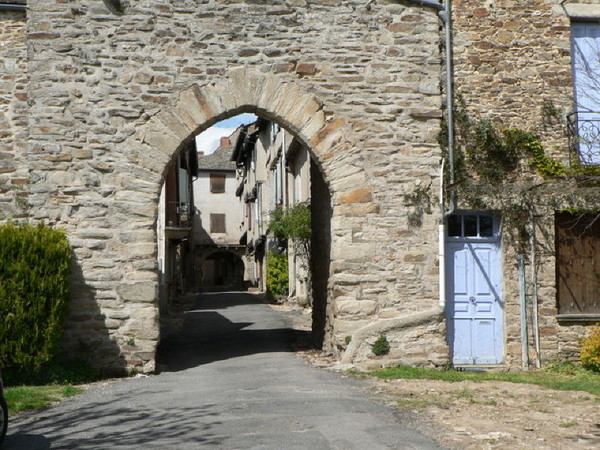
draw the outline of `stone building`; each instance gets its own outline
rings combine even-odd
[[[253,258],[254,282],[262,291],[267,289],[267,268],[270,256],[285,253],[288,260],[288,294],[301,303],[306,304],[311,296],[308,280],[310,258],[308,248],[303,252],[296,252],[294,242],[284,242],[276,237],[269,228],[273,212],[280,209],[285,211],[299,203],[311,204],[311,159],[307,149],[289,132],[276,123],[261,118],[251,125],[242,127],[232,157],[238,167],[237,178],[238,188],[236,193],[244,213],[240,224],[249,253]],[[313,208],[323,208],[323,198],[315,198]]]
[[[457,187],[443,179],[442,154],[438,139],[443,128],[443,21],[435,2],[424,0],[322,0],[272,1],[168,0],[160,1],[76,0],[68,2],[29,2],[27,12],[0,7],[0,25],[2,57],[0,118],[4,129],[0,146],[0,218],[21,217],[48,222],[65,229],[74,248],[74,290],[64,349],[74,352],[85,348],[97,364],[112,368],[153,371],[156,346],[160,338],[156,230],[158,197],[171,163],[196,135],[219,121],[247,111],[280,125],[306,147],[314,163],[310,197],[326,199],[313,218],[313,242],[325,274],[314,281],[318,295],[314,329],[326,349],[343,362],[364,367],[401,363],[439,366],[448,361],[521,365],[523,353],[517,275],[519,244],[502,214],[489,214],[501,206],[492,202],[468,203],[457,192],[458,208],[447,224],[437,207],[441,191],[448,199]],[[458,0],[454,2],[454,80],[469,112],[488,116],[497,124],[541,131],[545,152],[557,161],[573,161],[564,132],[565,115],[573,111],[571,22],[599,19],[597,1],[514,0],[492,1]],[[536,297],[539,327],[528,327],[530,352],[537,346],[542,360],[575,355],[577,339],[597,314],[576,314],[561,305],[560,269],[557,282],[554,216],[578,199],[580,208],[594,209],[594,187],[554,204],[547,202],[536,216],[535,258],[526,257],[526,271],[531,298]],[[466,289],[458,303],[460,268],[483,261],[494,269],[494,283],[482,277],[486,300]],[[383,333],[393,349],[387,356],[374,357],[370,346]],[[540,177],[524,163],[516,180]],[[459,317],[455,308],[446,322],[443,308],[449,305],[462,307],[467,316]],[[555,179],[552,192],[566,192],[557,183],[571,186],[572,179]],[[493,316],[468,316],[477,307],[496,311]],[[492,359],[471,355],[473,349],[494,355]],[[466,346],[457,345],[456,335],[470,337]],[[467,250],[477,243],[476,258]],[[576,253],[576,247],[558,250]],[[595,267],[590,255],[585,264]]]
[[[552,158],[536,170],[530,156],[524,160],[532,167],[521,168],[518,177],[505,184],[502,201],[487,201],[488,205],[499,209],[499,217],[504,219],[500,245],[502,256],[497,265],[502,284],[503,310],[503,363],[512,366],[541,364],[557,358],[577,359],[578,355],[578,340],[586,334],[588,325],[600,321],[600,303],[597,299],[600,277],[596,260],[600,231],[595,224],[596,213],[585,214],[598,209],[598,187],[584,180],[594,173],[598,158],[598,131],[600,104],[594,101],[599,91],[600,69],[598,65],[600,1],[508,1],[483,3],[475,1],[463,0],[454,3],[454,67],[456,90],[462,98],[468,114],[492,120],[498,129],[517,128],[538,136],[546,155]],[[523,284],[519,287],[519,258],[524,261]],[[520,217],[520,223],[511,218],[516,212]],[[519,305],[525,298],[526,308]]]

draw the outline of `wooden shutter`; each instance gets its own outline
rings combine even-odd
[[[210,225],[211,233],[224,233],[226,232],[225,223],[225,214],[210,214]]]
[[[560,314],[600,314],[600,213],[573,214],[569,213],[556,213],[556,260],[558,309]]]
[[[225,174],[215,173],[211,173],[210,176],[210,187],[211,193],[224,193],[225,191],[225,178],[226,180]]]

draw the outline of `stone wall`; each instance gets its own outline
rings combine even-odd
[[[25,31],[26,19],[24,12],[18,12],[0,11],[0,221],[8,218],[21,219],[27,212],[27,192],[25,188],[28,182],[28,173],[24,157],[27,132],[27,58],[26,35]]]
[[[367,326],[377,320],[412,316],[437,309],[438,280],[436,215],[425,215],[421,228],[408,226],[407,216],[411,209],[403,197],[418,185],[429,186],[434,204],[438,185],[439,151],[436,141],[441,116],[439,22],[434,11],[395,1],[290,0],[286,1],[194,0],[126,2],[123,15],[111,14],[100,0],[31,2],[28,13],[28,147],[31,217],[65,227],[76,252],[76,281],[66,344],[71,350],[87,350],[96,363],[107,367],[153,371],[158,330],[155,217],[159,191],[168,164],[187,141],[214,123],[241,112],[253,112],[281,123],[309,148],[325,178],[332,197],[331,260],[325,346],[339,356],[347,348],[345,337],[360,330],[367,340]],[[432,334],[432,346],[444,345],[442,336]],[[420,343],[426,344],[429,334],[423,334]]]
[[[566,117],[573,109],[573,95],[571,65],[570,22],[565,9],[573,3],[600,4],[596,1],[570,2],[565,6],[554,0],[528,1],[503,0],[490,2],[471,0],[454,1],[455,33],[455,74],[457,90],[463,97],[470,113],[493,119],[501,126],[521,128],[539,134],[549,155],[564,162],[569,162],[569,150],[566,135]],[[580,323],[557,323],[554,247],[554,210],[548,206],[537,220],[538,281],[541,351],[541,359],[546,362],[556,358],[578,358],[577,340],[588,331]],[[519,366],[521,362],[520,319],[516,250],[508,232],[504,230],[503,239],[506,340],[506,360],[509,365]],[[544,113],[544,105],[554,107],[557,114],[551,117]],[[530,355],[534,357],[532,325],[530,320]],[[532,264],[528,263],[527,276],[530,281]]]

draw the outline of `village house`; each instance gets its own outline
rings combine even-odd
[[[598,297],[600,291],[598,206],[597,57],[600,2],[595,0],[456,0],[451,4],[427,0],[221,2],[96,0],[83,2],[0,2],[0,125],[0,219],[42,220],[65,230],[73,247],[74,273],[71,310],[64,341],[65,352],[75,354],[83,347],[96,364],[116,369],[152,372],[161,334],[159,293],[165,284],[157,264],[160,191],[196,136],[217,122],[242,113],[255,113],[260,121],[242,130],[234,151],[236,164],[245,166],[261,132],[279,128],[283,145],[256,150],[255,175],[249,170],[243,189],[245,244],[251,245],[257,265],[253,281],[264,288],[265,214],[272,207],[310,199],[312,228],[311,271],[314,340],[342,364],[363,368],[397,364],[440,366],[446,364],[526,368],[557,359],[578,359],[578,341],[600,317]],[[303,192],[294,198],[291,176],[305,166],[311,177],[300,176]],[[391,345],[388,355],[373,355],[372,344],[383,335]],[[305,150],[294,164],[293,141]],[[288,188],[277,191],[278,181],[286,171]]]
[[[194,181],[198,176],[198,159],[195,144],[193,142],[178,155],[176,161],[169,168],[159,197],[157,223],[157,234],[158,246],[157,253],[159,280],[159,304],[166,310],[178,295],[186,294],[194,288],[196,273],[193,258],[197,231],[193,186]]]
[[[245,214],[241,223],[249,253],[254,256],[255,284],[263,290],[268,289],[266,271],[270,255],[285,254],[288,260],[288,284],[287,293],[301,304],[309,304],[310,288],[308,284],[309,254],[297,254],[294,243],[279,239],[269,228],[273,213],[278,209],[286,211],[298,203],[310,204],[310,157],[307,149],[294,139],[293,135],[276,123],[260,119],[254,124],[243,128],[232,156],[238,167],[238,189],[237,194]]]
[[[240,130],[238,129],[230,136],[221,138],[219,147],[210,155],[200,155],[198,177],[194,182],[194,190],[195,206],[197,210],[195,230],[195,247],[194,254],[197,277],[197,287],[202,290],[224,289],[241,289],[248,286],[250,279],[248,265],[246,261],[245,246],[240,242],[243,234],[240,228],[240,208],[236,196],[236,165],[230,160],[233,149],[232,141],[236,140]]]

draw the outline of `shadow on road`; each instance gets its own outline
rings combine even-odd
[[[59,409],[49,408],[33,422],[27,424],[27,432],[13,434],[9,433],[2,448],[15,450],[78,449],[139,448],[156,445],[161,442],[167,445],[169,441],[182,435],[197,436],[190,442],[200,446],[221,444],[226,437],[213,434],[210,429],[222,423],[217,419],[219,409],[212,405],[200,405],[194,408],[174,407],[163,409],[140,409],[139,407],[110,409],[110,401],[105,402],[95,402],[77,409],[65,412]],[[202,435],[197,437],[199,427],[202,427]],[[146,393],[146,395],[157,395],[155,391]],[[208,421],[199,421],[203,417],[209,417]],[[144,395],[143,391],[134,395]]]
[[[291,352],[293,348],[307,348],[310,341],[310,331],[294,330],[282,314],[273,311],[256,296],[243,292],[229,292],[227,293],[206,293],[199,295],[193,307],[183,314],[183,324],[181,330],[177,333],[169,335],[161,341],[157,356],[157,366],[160,372],[174,372],[225,359],[254,354],[272,352]]]

